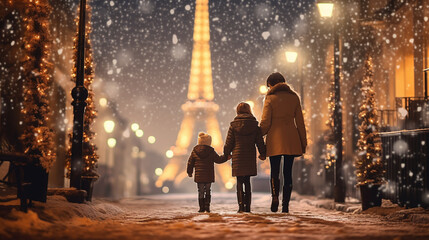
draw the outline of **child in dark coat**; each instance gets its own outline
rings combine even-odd
[[[255,145],[256,145],[260,154],[259,158],[265,161],[266,149],[260,128],[258,126],[258,122],[252,114],[251,109],[249,104],[243,102],[237,105],[237,115],[230,124],[224,148],[224,154],[228,155],[232,153],[232,176],[237,177],[237,197],[239,208],[238,212],[250,212],[251,200],[251,193],[250,176],[257,176],[256,151]],[[244,184],[245,192],[243,186]]]
[[[227,159],[223,155],[219,156],[211,145],[212,140],[211,136],[201,131],[198,136],[198,145],[195,146],[188,160],[187,165],[187,172],[189,177],[192,177],[193,170],[195,167],[195,173],[194,180],[197,184],[198,190],[198,199],[200,208],[198,212],[210,212],[211,192],[211,183],[215,182],[214,163],[224,163]]]

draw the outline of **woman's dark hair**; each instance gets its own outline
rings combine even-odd
[[[267,86],[274,86],[279,83],[285,83],[285,79],[281,73],[277,72],[273,73],[267,78]]]
[[[242,102],[238,104],[236,110],[238,115],[239,114],[252,114],[250,105],[244,102]]]

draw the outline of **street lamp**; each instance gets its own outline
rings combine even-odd
[[[340,50],[339,35],[335,28],[335,23],[333,28],[334,40],[334,78],[335,94],[334,98],[335,102],[334,113],[334,133],[336,154],[335,167],[334,197],[334,202],[345,202],[345,183],[342,172],[342,153],[343,149],[342,140],[343,137],[342,132],[342,113],[341,109],[340,86]],[[334,3],[327,1],[318,1],[317,5],[322,18],[333,18]]]
[[[80,0],[80,12],[78,30],[77,60],[75,65],[76,69],[76,84],[71,93],[73,99],[72,103],[73,109],[73,138],[71,152],[71,163],[70,186],[80,190],[82,188],[81,183],[83,168],[83,136],[84,114],[86,105],[86,100],[88,96],[88,90],[84,86],[84,70],[85,48],[85,32],[86,0]]]
[[[292,64],[298,61],[298,79],[300,83],[300,93],[302,104],[302,108],[304,108],[304,86],[303,82],[302,73],[301,59],[298,59],[298,52],[289,50],[285,52],[285,54],[287,62]]]
[[[113,151],[112,151],[114,147],[115,147],[117,142],[115,138],[108,138],[107,140],[107,144],[109,148],[107,150],[108,161],[107,162],[107,166],[111,168],[114,164],[114,158]]]

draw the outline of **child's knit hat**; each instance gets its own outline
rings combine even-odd
[[[206,145],[210,146],[212,141],[212,137],[210,135],[203,132],[200,132],[198,135],[198,145]]]

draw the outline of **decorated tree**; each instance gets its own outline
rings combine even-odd
[[[358,152],[355,163],[357,178],[357,185],[374,184],[381,184],[383,181],[383,175],[384,171],[381,159],[381,139],[378,133],[379,131],[379,124],[377,115],[377,111],[375,99],[375,93],[373,87],[373,65],[372,58],[368,56],[365,63],[365,75],[362,82],[361,90],[363,98],[360,108],[359,118],[361,121],[361,125],[359,126],[360,136],[357,144]]]
[[[41,166],[48,172],[56,158],[53,129],[49,126],[52,116],[52,112],[49,105],[50,93],[50,89],[52,82],[51,74],[53,65],[50,61],[50,44],[52,42],[49,29],[49,15],[51,11],[51,7],[48,0],[39,0],[37,1],[26,1],[23,16],[23,26],[26,30],[24,34],[22,44],[23,54],[23,58],[21,62],[23,88],[22,123],[24,130],[20,138],[24,147],[24,152],[39,159]]]
[[[96,154],[97,148],[93,142],[94,140],[95,134],[91,129],[93,123],[97,115],[94,103],[94,95],[92,85],[94,78],[93,53],[90,38],[89,36],[92,30],[90,22],[91,18],[91,9],[88,3],[86,6],[86,11],[87,15],[85,19],[87,20],[85,31],[85,49],[84,72],[84,85],[88,92],[88,97],[86,101],[87,105],[85,110],[83,132],[83,159],[85,163],[83,171],[83,175],[89,176],[96,175],[94,169],[96,168],[99,156]],[[71,165],[71,153],[72,133],[69,133],[69,146],[67,154],[66,166],[67,170],[67,177],[70,177]],[[77,51],[78,37],[77,33],[74,42],[74,63],[77,61]],[[75,82],[77,72],[76,65],[73,64],[72,75],[72,81]],[[77,27],[79,22],[79,14],[76,15],[78,16],[75,20]]]

